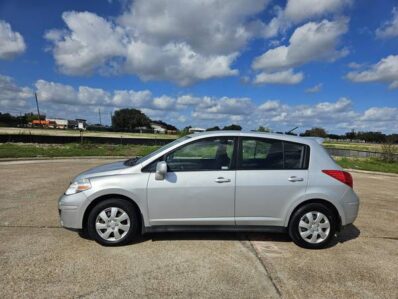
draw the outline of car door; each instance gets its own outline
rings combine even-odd
[[[150,173],[147,192],[150,225],[234,225],[235,176],[235,137],[215,137],[200,139],[184,145],[177,149],[165,155],[162,159],[167,163],[168,171],[163,180],[155,180],[155,172]]]
[[[306,189],[308,178],[308,163],[309,147],[305,145],[272,139],[258,138],[244,138],[240,139],[239,154],[236,178],[236,225],[284,226],[284,213],[291,202],[303,195]]]

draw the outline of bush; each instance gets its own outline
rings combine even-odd
[[[383,144],[382,144],[381,148],[382,154],[382,160],[386,162],[391,163],[395,162],[397,149],[395,144],[391,142],[387,142]]]

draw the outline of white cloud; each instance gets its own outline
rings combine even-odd
[[[29,105],[28,100],[33,100],[33,90],[28,87],[22,87],[18,86],[14,80],[10,77],[6,76],[0,74],[0,106],[2,109],[6,109],[25,108]]]
[[[288,46],[282,46],[269,50],[254,60],[252,66],[255,69],[272,69],[289,68],[301,65],[313,61],[333,61],[347,54],[347,50],[343,49],[337,49],[338,44],[342,35],[348,31],[348,20],[345,18],[341,18],[335,21],[324,20],[318,23],[312,22],[307,23],[295,30],[290,39]]]
[[[98,123],[98,109],[102,108],[103,122],[109,122],[110,118],[109,114],[114,110],[127,107],[140,109],[154,119],[160,119],[173,124],[177,124],[181,127],[192,125],[204,127],[223,126],[233,123],[239,124],[247,130],[257,128],[260,124],[279,131],[287,130],[299,125],[301,131],[316,126],[325,127],[329,132],[356,130],[379,130],[385,132],[396,132],[398,128],[398,107],[370,107],[362,112],[354,109],[354,104],[350,99],[343,97],[335,101],[326,101],[313,104],[300,105],[288,104],[278,100],[268,100],[258,104],[249,98],[213,97],[206,96],[198,97],[189,94],[176,97],[168,95],[154,96],[147,90],[136,91],[132,90],[122,90],[106,91],[102,89],[85,86],[75,87],[58,83],[38,80],[35,85],[39,98],[41,112],[52,117],[62,117],[70,119],[81,117],[87,119],[92,123]],[[33,92],[32,88],[19,86],[9,77],[0,75],[0,103],[2,112],[24,112],[35,111]]]
[[[148,103],[150,103],[152,96],[151,92],[147,90],[142,91],[126,90],[116,90],[113,94],[112,100],[112,104],[116,106],[117,107],[142,107],[149,106]]]
[[[319,17],[323,16],[327,14],[339,12],[345,7],[351,5],[352,0],[304,0],[288,0],[285,10],[285,16],[294,22],[299,22],[307,19],[313,17]]]
[[[280,101],[276,100],[269,100],[265,102],[258,107],[260,111],[274,111],[280,108],[281,106]]]
[[[323,86],[323,85],[324,84],[320,83],[316,85],[306,89],[305,92],[308,93],[317,93],[321,91]]]
[[[255,80],[254,78],[254,83],[259,84],[289,84],[291,85],[300,83],[304,78],[304,74],[302,72],[296,73],[293,72],[293,69],[290,69],[281,71],[273,72],[262,72],[256,75]]]
[[[365,111],[362,117],[361,116],[361,120],[366,121],[376,121],[374,122],[381,121],[386,122],[397,121],[398,123],[398,108],[384,107],[372,107]]]
[[[383,39],[390,38],[398,37],[398,8],[394,7],[392,11],[392,19],[383,24],[383,25],[376,30],[376,37]]]
[[[292,26],[301,22],[316,19],[331,14],[338,15],[342,12],[344,8],[351,6],[354,0],[288,0],[284,9],[278,6],[274,6],[274,13],[275,15],[268,24],[262,24],[261,29],[262,31],[262,35],[268,38],[277,36],[278,34],[283,33]]]
[[[52,50],[56,62],[61,72],[73,75],[84,75],[97,71],[101,73],[122,73],[135,74],[143,80],[168,80],[183,85],[191,84],[197,81],[220,77],[237,75],[238,71],[231,66],[250,39],[254,36],[253,25],[256,21],[256,16],[266,8],[269,0],[252,1],[238,0],[232,3],[226,0],[188,1],[173,0],[169,1],[152,1],[138,0],[131,3],[130,7],[120,16],[110,21],[89,12],[67,12],[62,15],[68,29],[64,30],[53,29],[47,32],[45,36],[53,45]]]
[[[233,115],[250,114],[254,108],[253,104],[249,98],[235,98],[223,97],[219,99],[208,97],[204,97],[196,108],[196,111],[205,113],[221,115]]]
[[[175,99],[165,95],[162,95],[162,96],[154,98],[153,100],[153,104],[154,108],[161,110],[170,110],[174,108],[175,108]]]
[[[20,33],[13,31],[10,24],[0,19],[0,59],[10,60],[23,53],[26,49],[26,47],[23,36]]]
[[[50,102],[64,104],[79,104],[79,99],[77,91],[71,86],[58,83],[50,82],[43,80],[38,80],[35,85],[37,92],[38,97],[41,101],[46,102]]]
[[[177,105],[182,106],[190,106],[199,104],[200,100],[200,98],[199,97],[195,97],[191,95],[182,95],[177,98]]]
[[[370,66],[366,69],[362,71],[350,71],[345,77],[354,82],[380,82],[389,84],[389,89],[394,89],[398,88],[398,55],[391,55],[381,59],[379,62]]]
[[[45,38],[54,44],[53,53],[56,62],[62,72],[71,75],[86,75],[91,73],[108,63],[113,59],[119,57],[124,57],[126,54],[126,48],[125,35],[122,28],[111,23],[93,13],[87,12],[81,12],[69,11],[61,15],[69,30],[62,31],[53,29],[49,31],[45,34]]]
[[[354,62],[352,62],[348,64],[348,67],[352,69],[358,69],[364,66],[365,65]]]

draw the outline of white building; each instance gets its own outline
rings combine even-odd
[[[167,130],[167,129],[162,126],[159,124],[155,123],[151,123],[150,125],[151,127],[154,131],[154,133],[158,133],[165,134]]]

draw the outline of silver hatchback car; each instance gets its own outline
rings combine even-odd
[[[96,167],[77,176],[59,200],[59,210],[62,227],[83,230],[92,238],[102,245],[122,245],[132,242],[140,233],[177,230],[210,230],[288,232],[292,240],[299,246],[316,249],[327,246],[339,230],[356,219],[360,202],[354,191],[352,176],[338,166],[316,139],[274,134],[217,131],[188,135],[168,144],[146,156]]]

